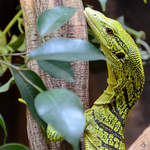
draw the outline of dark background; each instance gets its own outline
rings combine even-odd
[[[0,112],[3,116],[6,122],[7,127],[8,131],[8,142],[19,142],[28,145],[26,133],[25,106],[17,101],[18,96],[19,98],[19,92],[14,84],[9,91],[0,95]],[[144,4],[143,0],[127,0],[123,1],[117,0],[108,0],[106,15],[112,18],[116,18],[122,15],[125,17],[125,24],[139,31],[142,30],[146,32],[146,40],[150,45],[150,16],[149,18],[150,10],[150,3]],[[149,83],[150,85],[150,68],[149,64],[144,66],[145,71],[146,79],[144,90],[140,100],[139,100],[134,108],[130,114],[128,119],[125,132],[126,138],[126,145],[127,147],[135,141],[135,140],[150,123],[150,102],[149,98],[150,88]],[[106,62],[99,61],[95,62],[90,62],[90,85],[89,85],[91,105],[95,99],[99,97],[99,96],[107,86],[106,82],[107,76],[107,69],[105,63]],[[16,8],[19,4],[17,0],[0,0],[0,29],[2,30],[13,17],[17,12]],[[4,83],[9,79],[10,73],[7,71],[4,76],[0,77],[0,86]],[[100,10],[100,6],[98,2],[93,0],[86,0],[88,4],[93,5],[95,9]],[[0,130],[0,133],[2,133],[2,130]],[[0,141],[2,141],[1,138],[0,136]],[[15,27],[14,30],[15,33]]]
[[[6,123],[8,134],[8,138],[7,142],[17,142],[22,143],[26,145],[28,145],[28,142],[26,132],[26,127],[25,112],[25,108],[24,104],[19,103],[17,99],[20,97],[19,93],[15,85],[13,85],[8,92],[0,94],[0,113],[3,116]],[[18,11],[19,1],[17,0],[0,0],[0,30],[3,30],[9,22],[15,15]],[[1,77],[0,78],[0,85],[1,85],[8,81],[10,76],[10,72],[8,71]],[[11,31],[11,33],[17,33],[17,27],[13,27],[13,28]],[[0,144],[2,144],[2,133],[3,133],[1,128],[0,131]],[[15,61],[17,60],[12,60]]]

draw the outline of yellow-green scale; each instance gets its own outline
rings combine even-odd
[[[92,107],[85,112],[87,126],[86,127],[84,135],[85,147],[86,150],[125,150],[124,139],[124,132],[125,122],[128,114],[131,109],[141,94],[144,84],[144,73],[140,54],[138,49],[136,45],[133,40],[128,33],[126,33],[120,24],[116,21],[112,19],[106,17],[101,13],[90,8],[85,8],[85,15],[90,26],[96,36],[100,42],[102,49],[107,59],[108,75],[108,87],[101,96],[97,99]]]
[[[127,77],[125,86],[122,86],[122,89],[120,90],[116,88],[117,92],[114,93],[116,94],[109,95],[111,98],[111,102],[107,104],[101,104],[102,100],[108,97],[107,90],[100,97],[94,104],[91,109],[87,110],[85,114],[86,114],[87,122],[87,128],[86,128],[84,136],[85,140],[86,149],[88,150],[105,149],[121,149],[121,150],[125,149],[124,144],[124,128],[126,119],[129,112],[142,92],[144,81],[140,76],[135,76],[135,78],[128,78]],[[88,148],[88,144],[86,144],[87,143],[91,143],[89,144],[93,147]],[[141,75],[143,76],[143,72]]]

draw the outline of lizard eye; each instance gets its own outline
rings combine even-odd
[[[124,59],[125,55],[125,54],[121,52],[117,54],[116,55],[118,59]]]
[[[107,27],[106,30],[107,34],[112,34],[113,36],[113,30],[112,29]]]

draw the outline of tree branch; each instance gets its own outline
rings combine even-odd
[[[150,125],[149,125],[138,138],[130,147],[128,150],[150,150]]]
[[[36,47],[37,47],[40,42],[40,39],[37,33],[36,28],[36,20],[38,15],[44,10],[58,6],[62,5],[65,6],[69,6],[77,8],[77,12],[76,13],[70,21],[60,29],[54,33],[46,37],[46,40],[52,37],[56,37],[60,36],[74,38],[87,39],[87,30],[85,20],[83,15],[83,11],[82,0],[73,0],[75,1],[69,0],[20,0],[21,6],[23,10],[23,14],[25,23],[25,27],[27,46],[27,53]],[[39,74],[46,85],[49,89],[59,87],[64,87],[69,89],[75,92],[80,98],[84,106],[84,108],[88,108],[88,96],[89,98],[88,89],[88,85],[89,69],[88,62],[72,62],[72,65],[74,69],[75,77],[75,82],[73,83],[66,83],[65,81],[59,80],[52,78],[48,75],[40,70],[35,61],[32,61],[28,66]],[[30,142],[30,146],[32,150],[48,150],[48,146],[47,145],[44,137],[40,128],[37,124],[32,118],[32,117],[28,111],[27,114],[27,127],[29,142]],[[59,142],[55,144],[50,142],[49,146],[49,150],[71,150],[70,146],[65,142]]]

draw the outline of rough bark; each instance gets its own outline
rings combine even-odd
[[[69,22],[56,32],[45,38],[48,39],[52,37],[60,36],[74,38],[87,39],[87,33],[85,20],[83,14],[83,10],[82,1],[80,0],[20,0],[21,6],[23,10],[23,15],[25,23],[25,28],[26,36],[27,44],[26,42],[27,50],[28,52],[38,46],[40,39],[37,33],[36,28],[36,24],[37,16],[44,10],[55,7],[60,5],[67,6],[71,6],[77,8],[77,12]],[[88,106],[88,85],[89,69],[88,62],[72,62],[72,65],[74,69],[75,77],[75,82],[73,83],[66,83],[65,81],[59,80],[52,78],[48,75],[40,70],[35,61],[32,61],[28,66],[39,74],[46,85],[49,89],[59,87],[64,87],[69,89],[75,92],[80,98],[85,108],[89,107]],[[28,111],[27,112],[27,129],[30,146],[31,150],[62,150],[71,149],[66,142],[54,144],[55,143],[50,143],[48,147],[45,140],[45,139],[41,130]]]

